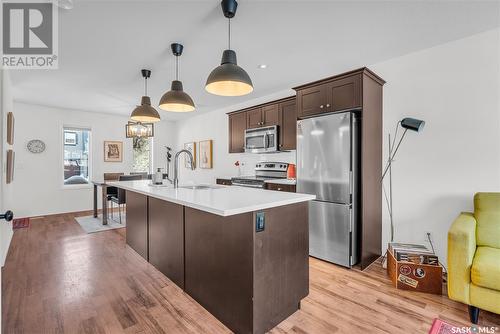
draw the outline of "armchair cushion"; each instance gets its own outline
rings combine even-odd
[[[472,264],[471,277],[472,281],[475,285],[495,290],[500,290],[500,249],[488,247],[478,247]]]
[[[477,246],[486,246],[496,248],[500,248],[500,193],[477,193],[474,197],[474,215],[477,221]]]

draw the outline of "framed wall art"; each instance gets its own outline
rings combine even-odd
[[[212,157],[213,152],[212,147],[213,147],[212,140],[206,140],[204,141],[200,141],[199,144],[199,167],[205,169],[209,169],[213,168],[213,155]]]
[[[13,145],[14,143],[14,116],[12,112],[8,112],[7,115],[7,142],[9,145]]]
[[[107,162],[122,162],[123,160],[123,142],[119,141],[104,141],[104,161]]]
[[[9,149],[8,151],[7,149],[6,164],[6,182],[7,184],[11,183],[14,179],[14,170],[15,158],[15,154],[13,150]]]
[[[193,162],[195,169],[196,167],[196,142],[190,142],[184,144],[184,149],[185,149],[191,152],[194,161]],[[189,159],[186,154],[184,157],[184,163],[186,168],[191,169],[191,167],[189,163]]]

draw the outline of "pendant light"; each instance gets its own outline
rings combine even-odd
[[[151,101],[149,96],[147,96],[147,80],[151,75],[151,71],[146,69],[142,69],[141,72],[142,75],[145,80],[145,95],[141,99],[141,105],[136,107],[133,111],[131,115],[131,120],[138,122],[148,122],[152,123],[157,122],[161,120],[159,114],[151,105]]]
[[[206,90],[210,93],[223,96],[240,96],[248,94],[253,91],[253,85],[249,76],[245,70],[237,65],[236,52],[231,49],[231,18],[235,17],[237,6],[237,0],[223,0],[221,3],[222,10],[226,18],[228,18],[228,49],[224,50],[222,57],[221,64],[210,73],[206,83]]]
[[[129,121],[125,128],[126,128],[126,138],[135,138],[139,137],[144,138],[154,137],[154,124],[152,123],[146,123]]]
[[[179,81],[179,64],[178,60],[182,53],[183,49],[183,45],[178,43],[172,43],[171,46],[172,52],[176,58],[176,77],[174,81],[172,81],[171,90],[167,92],[162,96],[160,100],[159,107],[163,110],[173,112],[190,112],[195,110],[195,106],[193,101],[189,95],[183,91],[183,86],[181,81]]]

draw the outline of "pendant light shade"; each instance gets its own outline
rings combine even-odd
[[[151,106],[151,101],[149,96],[147,96],[147,79],[151,76],[151,71],[143,69],[141,72],[145,80],[145,95],[141,99],[141,105],[136,107],[133,111],[130,118],[135,122],[152,123],[156,122],[161,121],[159,113]]]
[[[172,81],[171,90],[166,93],[161,97],[159,105],[160,108],[167,111],[178,112],[190,112],[195,110],[195,106],[193,101],[189,95],[183,91],[183,86],[181,81],[176,80]]]
[[[141,99],[141,105],[136,107],[131,114],[131,118],[133,121],[146,123],[150,122],[151,123],[157,122],[161,120],[159,114],[151,105],[150,96],[143,96]]]
[[[221,3],[222,10],[226,18],[228,18],[228,48],[224,51],[222,56],[221,65],[217,67],[212,71],[207,79],[206,86],[206,90],[210,93],[222,96],[240,96],[248,94],[253,91],[253,85],[249,75],[244,69],[237,65],[236,52],[231,49],[231,20],[236,14],[237,4],[236,0],[223,0]]]
[[[176,80],[173,80],[171,86],[171,90],[165,93],[161,98],[159,103],[159,107],[163,110],[173,112],[190,112],[195,110],[195,105],[191,97],[187,93],[183,91],[183,86],[182,82],[178,80],[179,72],[178,57],[182,55],[183,45],[178,43],[172,43],[171,46],[172,52],[176,58]]]
[[[206,90],[210,93],[223,96],[239,96],[248,94],[253,91],[253,84],[248,74],[244,69],[237,65],[236,54],[234,50],[229,49],[224,51],[222,56],[221,65],[215,68],[210,74],[206,83]]]

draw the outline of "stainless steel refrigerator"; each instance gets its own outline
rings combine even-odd
[[[359,160],[359,133],[358,129],[360,122],[354,112],[342,112],[297,121],[297,192],[315,194],[317,199],[309,203],[309,235],[310,255],[337,264],[350,267],[358,261],[357,225],[359,202],[358,198]]]

